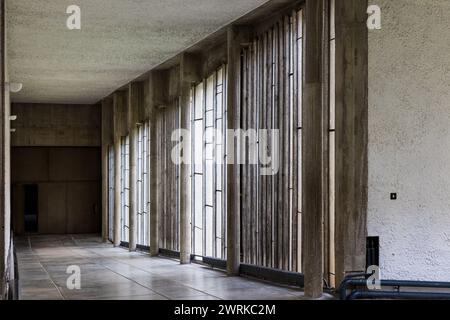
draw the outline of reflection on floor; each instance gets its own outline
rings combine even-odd
[[[115,248],[111,245],[102,243],[98,237],[86,235],[69,235],[65,236],[41,236],[21,237],[16,239],[17,254],[20,279],[19,283],[20,299],[128,299],[151,300],[179,299],[194,300],[227,299],[303,299],[303,293],[295,288],[282,287],[241,277],[228,277],[223,272],[196,264],[181,265],[175,260],[160,257],[152,258],[144,253],[135,252],[131,253],[121,248]],[[68,290],[67,283],[70,274],[66,273],[68,266],[79,266],[81,271],[81,289]]]

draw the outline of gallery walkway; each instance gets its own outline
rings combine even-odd
[[[224,272],[212,269],[198,264],[180,265],[178,261],[161,257],[151,258],[146,253],[130,252],[122,248],[115,248],[110,244],[104,244],[98,237],[90,235],[36,236],[16,238],[19,273],[19,285],[20,299],[134,299],[145,300],[178,299],[195,300],[228,299],[253,299],[257,300],[276,299],[303,299],[303,292],[295,288],[279,286],[242,277],[228,277]],[[66,283],[69,276],[66,272],[70,265],[79,266],[81,271],[81,289],[68,290]]]

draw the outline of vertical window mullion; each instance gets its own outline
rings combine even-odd
[[[335,116],[336,112],[335,107],[335,18],[335,0],[330,0],[330,25],[329,62],[330,60],[329,67],[329,116],[330,120],[329,125],[329,231],[329,273],[330,285],[334,287],[335,285],[335,244],[334,240],[335,232],[335,181],[336,181],[335,174],[335,133],[336,129],[335,124]]]

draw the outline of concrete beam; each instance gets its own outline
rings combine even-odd
[[[149,76],[148,85],[148,93],[146,107],[147,108],[146,113],[150,117],[154,117],[158,112],[156,111],[163,108],[167,105],[168,101],[167,94],[168,96],[167,82],[166,71],[157,70],[159,71],[152,71]]]
[[[191,247],[191,172],[189,164],[180,164],[180,263],[185,264],[190,263]],[[195,55],[185,53],[181,55],[180,62],[180,128],[185,129],[190,129],[191,124],[190,121],[190,94],[192,86],[200,81],[201,79],[199,70],[201,66],[201,60]],[[189,152],[190,148],[190,137],[189,140],[185,146],[184,152]],[[188,157],[191,155],[182,155]]]
[[[347,0],[345,1],[336,1],[336,142],[336,205],[336,233],[335,237],[336,259],[336,285],[339,285],[346,275],[356,272],[361,272],[365,270],[367,224],[368,174],[368,72],[368,30],[366,25],[368,0]]]
[[[67,147],[100,147],[102,143],[101,129],[99,130],[102,114],[101,109],[101,103],[94,105],[75,105],[23,103],[13,103],[12,110],[17,119],[13,122],[13,126],[17,129],[11,137],[12,138],[11,145],[19,147],[50,147],[54,146]]]

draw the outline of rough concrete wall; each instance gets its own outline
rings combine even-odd
[[[102,108],[101,106],[102,112],[101,121],[102,125],[102,129],[101,137],[103,146],[112,145],[114,142],[114,128],[113,105],[113,99],[109,98],[111,99],[104,99],[102,102]]]
[[[100,149],[87,147],[78,148],[68,147],[57,147],[53,148],[41,147],[37,148],[29,147],[12,147],[12,175],[14,230],[16,234],[24,234],[24,212],[25,192],[24,185],[35,183],[38,187],[38,232],[42,234],[63,233],[95,233],[100,231],[101,204],[100,199],[101,172],[100,167]]]
[[[17,119],[13,124],[16,131],[12,136],[12,146],[101,146],[101,105],[64,105],[42,104],[13,104],[12,108],[13,114],[17,115]]]
[[[115,139],[120,139],[120,137],[124,137],[128,135],[128,122],[129,124],[128,117],[128,90],[124,91],[119,91],[114,94],[113,103],[113,111],[114,133]]]
[[[226,63],[227,59],[227,44],[226,42],[220,43],[211,48],[206,52],[202,52],[202,59],[201,74],[203,77],[207,77],[215,71],[221,66]]]
[[[382,278],[433,280],[450,280],[450,88],[450,21],[448,17],[450,10],[450,0],[377,0],[382,10],[382,30],[369,32],[369,190],[368,233],[373,236],[380,236]],[[398,201],[390,200],[390,192],[398,192]]]

